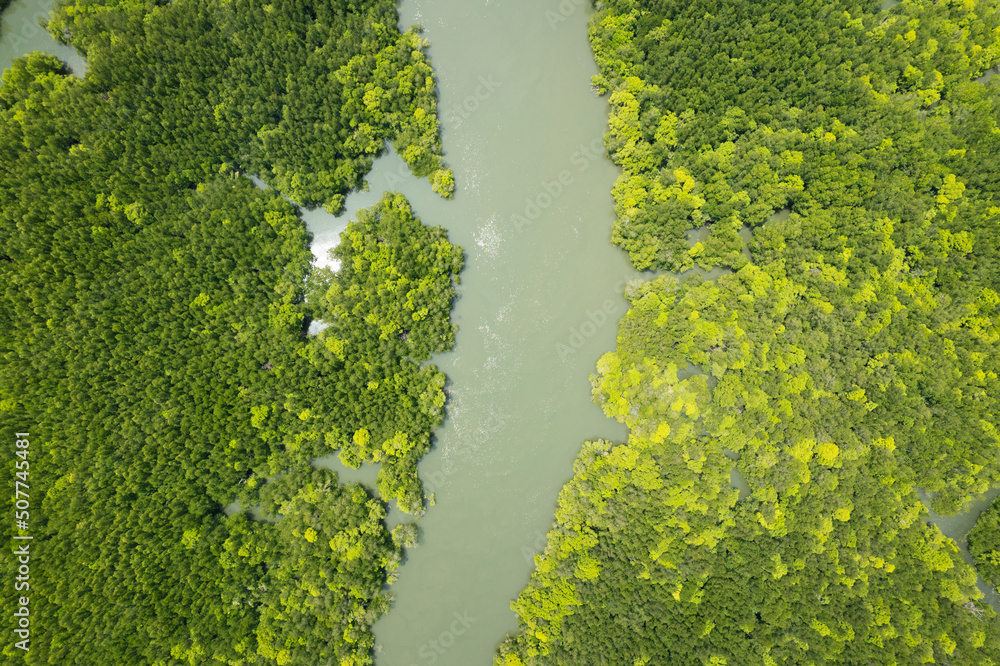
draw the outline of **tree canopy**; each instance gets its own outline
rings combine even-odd
[[[1000,587],[1000,500],[995,500],[980,516],[975,526],[968,535],[969,549],[975,560],[977,568],[980,574],[987,583],[995,587]]]
[[[398,32],[394,4],[387,0],[339,3],[178,0],[168,3],[82,1],[60,5],[49,29],[87,54],[88,74],[82,79],[67,75],[59,60],[36,52],[14,62],[0,88],[0,404],[6,431],[31,431],[32,553],[31,609],[34,627],[26,664],[259,664],[372,663],[372,622],[389,607],[385,589],[414,530],[403,526],[394,537],[384,523],[386,500],[417,516],[426,503],[415,465],[443,417],[444,375],[426,360],[455,341],[449,314],[464,254],[441,229],[424,226],[401,195],[391,194],[349,224],[336,251],[340,272],[311,271],[310,237],[291,200],[337,210],[387,141],[445,197],[452,181],[441,156],[433,76],[416,32]],[[378,497],[309,465],[311,459],[338,449],[349,463],[382,461]],[[265,521],[222,512],[236,498],[244,508],[259,502]],[[305,334],[314,317],[330,324],[318,337]],[[249,174],[257,173],[277,189],[255,188]],[[3,559],[10,577],[17,562]]]

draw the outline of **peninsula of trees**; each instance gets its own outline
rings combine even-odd
[[[85,54],[89,70],[83,80],[67,74],[58,60],[35,52],[4,73],[0,96],[0,403],[6,431],[31,431],[30,481],[33,567],[30,591],[33,633],[27,654],[5,642],[3,657],[40,665],[207,664],[371,664],[373,621],[389,607],[385,588],[415,532],[411,525],[387,531],[385,501],[395,499],[404,511],[420,515],[426,501],[415,468],[443,417],[444,375],[424,360],[454,344],[450,310],[464,253],[440,229],[423,226],[402,196],[391,193],[349,225],[336,252],[342,270],[311,272],[310,238],[291,201],[339,210],[387,142],[440,194],[450,197],[454,180],[442,161],[433,75],[416,32],[399,33],[392,0],[353,2],[210,0],[131,2],[82,0],[60,4],[49,29]],[[338,449],[348,464],[381,461],[377,497],[309,464],[313,458]],[[266,522],[221,511],[237,497],[243,507],[259,503]],[[305,334],[313,317],[330,324],[315,338]],[[257,189],[246,174],[259,174],[273,189]],[[13,581],[15,560],[3,558],[7,578]],[[11,456],[4,484],[15,479]]]
[[[593,84],[612,104],[606,148],[623,172],[613,190],[617,214],[613,237],[640,269],[730,268],[717,280],[662,276],[631,290],[614,351],[603,356],[592,379],[595,402],[630,428],[628,442],[587,442],[560,497],[555,522],[530,583],[513,604],[522,628],[500,646],[497,666],[536,664],[978,664],[1000,664],[1000,623],[975,586],[976,572],[928,519],[916,489],[929,491],[935,511],[952,514],[1000,480],[1000,327],[1000,84],[976,80],[1000,59],[1000,12],[993,2],[907,0],[887,10],[853,1],[606,0],[592,20],[590,34],[600,71]],[[996,583],[996,506],[969,539],[983,575]],[[742,502],[729,482],[734,466],[752,488]],[[707,226],[707,241],[690,245],[688,231]]]

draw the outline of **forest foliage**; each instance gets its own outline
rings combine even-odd
[[[975,559],[977,570],[986,582],[995,587],[1000,587],[1000,500],[995,500],[980,516],[975,526],[968,535],[969,550]]]
[[[929,490],[935,511],[951,515],[1000,481],[1000,392],[997,315],[1000,304],[1000,168],[1000,85],[975,80],[1000,59],[1000,12],[993,2],[904,2],[884,12],[864,3],[609,0],[591,21],[591,40],[600,70],[592,83],[612,104],[606,148],[623,171],[613,190],[617,215],[613,236],[638,268],[674,271],[721,266],[731,271],[716,280],[665,275],[630,290],[615,349],[602,358],[592,379],[596,403],[631,430],[627,443],[586,442],[559,500],[554,526],[529,584],[513,604],[522,628],[497,651],[496,664],[786,664],[1000,663],[1000,623],[975,586],[976,573],[928,518],[915,489]],[[752,491],[742,502],[729,479],[734,466]],[[707,226],[707,241],[690,245],[688,232]],[[746,227],[753,232],[748,248],[740,235]]]
[[[311,272],[310,238],[291,200],[337,210],[387,141],[444,196],[451,195],[452,177],[442,162],[432,73],[416,33],[399,33],[392,1],[339,3],[178,0],[169,3],[83,2],[60,5],[50,29],[87,55],[87,77],[70,77],[56,59],[35,52],[5,71],[0,92],[0,405],[7,429],[31,432],[32,612],[31,664],[367,664],[372,662],[372,622],[389,607],[385,588],[415,532],[405,525],[391,534],[384,522],[387,500],[418,516],[426,504],[415,466],[443,417],[445,377],[428,359],[454,344],[450,310],[464,253],[441,230],[423,225],[400,194],[390,194],[349,224],[336,251],[343,270]],[[311,459],[339,449],[347,463],[381,462],[377,496],[310,465]],[[244,508],[259,502],[265,522],[222,512],[236,498]],[[316,337],[305,334],[314,317],[331,324]],[[258,173],[276,189],[255,188],[248,174]],[[8,641],[4,658],[21,655]]]

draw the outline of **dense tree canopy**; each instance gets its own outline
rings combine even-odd
[[[975,527],[970,532],[968,538],[970,552],[975,559],[977,568],[980,574],[987,583],[995,587],[1000,587],[1000,498],[991,504],[980,516]]]
[[[309,236],[293,205],[280,195],[337,209],[387,140],[445,196],[452,178],[441,162],[433,78],[416,34],[399,34],[391,1],[338,3],[175,0],[164,4],[83,2],[60,6],[52,30],[87,53],[87,77],[68,76],[55,58],[36,53],[16,61],[0,85],[0,399],[6,432],[31,431],[32,573],[32,636],[28,664],[371,664],[372,622],[389,607],[384,589],[413,534],[406,526],[393,537],[384,525],[385,500],[396,499],[403,510],[419,515],[426,501],[415,468],[443,417],[444,376],[425,360],[454,343],[450,311],[463,254],[440,229],[423,226],[400,195],[390,194],[348,226],[337,252],[343,270],[310,274]],[[349,463],[382,461],[378,498],[308,465],[312,458],[339,449]],[[266,522],[221,511],[236,497],[244,507],[260,502]],[[331,324],[315,338],[304,333],[312,317]],[[258,173],[278,189],[257,189],[245,173]],[[12,484],[14,459],[9,456],[4,484]],[[7,641],[4,654],[22,654]]]
[[[974,81],[1000,58],[1000,14],[992,2],[907,2],[883,12],[861,3],[611,0],[592,19],[591,36],[601,73],[593,81],[613,105],[606,147],[623,172],[613,191],[618,216],[613,235],[639,268],[729,267],[734,271],[714,281],[663,276],[630,291],[631,308],[620,324],[617,348],[602,358],[593,381],[595,402],[631,429],[627,443],[587,442],[560,497],[554,529],[530,583],[513,605],[523,628],[500,647],[497,664],[1000,663],[1000,623],[975,586],[975,573],[938,529],[929,525],[915,488],[930,490],[936,511],[953,513],[1000,480],[1000,393],[997,316],[1000,299],[1000,207],[997,202],[1000,86]],[[729,484],[733,466],[752,488],[743,501]],[[690,246],[687,231],[707,225],[707,241]],[[748,248],[739,233],[746,226],[754,232]]]

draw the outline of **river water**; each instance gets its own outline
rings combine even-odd
[[[455,171],[457,188],[454,201],[439,200],[425,182],[411,178],[396,155],[383,157],[369,176],[370,192],[349,196],[348,211],[374,203],[386,188],[403,192],[425,223],[447,227],[450,239],[466,249],[466,264],[453,317],[459,328],[455,350],[434,360],[449,377],[447,419],[419,470],[437,502],[420,520],[420,546],[410,551],[393,588],[395,607],[375,625],[378,666],[490,664],[496,643],[517,624],[509,605],[526,583],[552,521],[558,490],[572,475],[572,462],[584,440],[598,438],[625,439],[625,427],[608,419],[591,401],[589,378],[600,355],[614,347],[617,321],[627,309],[623,295],[626,282],[638,276],[624,254],[608,242],[614,215],[610,191],[618,172],[602,155],[608,108],[590,89],[589,78],[597,72],[587,38],[587,3],[532,0],[404,0],[400,9],[402,28],[421,22],[438,80],[446,161]],[[313,224],[315,249],[329,245],[330,234]],[[371,469],[344,478],[372,478]]]
[[[72,47],[59,44],[39,25],[39,21],[47,19],[53,4],[51,0],[16,0],[0,15],[0,70],[6,70],[13,59],[35,50],[43,51],[56,56],[66,63],[74,74],[83,75],[85,68],[85,62]]]
[[[572,475],[572,462],[583,441],[596,438],[625,439],[625,427],[606,418],[591,400],[589,378],[600,355],[614,347],[617,321],[625,312],[624,287],[630,279],[643,278],[608,240],[614,216],[610,190],[619,171],[601,156],[608,106],[590,90],[589,78],[597,72],[587,39],[588,2],[579,0],[403,0],[400,27],[422,23],[438,81],[446,161],[455,170],[456,197],[446,202],[432,193],[427,182],[410,177],[401,160],[391,152],[378,160],[368,177],[369,191],[350,194],[346,213],[337,219],[320,211],[303,212],[320,261],[357,210],[374,204],[387,189],[403,192],[425,224],[446,226],[450,240],[465,247],[467,262],[452,319],[460,326],[455,349],[433,360],[449,376],[447,418],[419,471],[437,501],[419,521],[420,545],[410,551],[393,587],[394,609],[375,625],[378,666],[469,666],[489,664],[497,642],[517,625],[509,604],[529,580],[533,555],[542,549],[560,488]],[[24,27],[50,4],[41,0],[20,0],[5,14],[0,63],[5,68],[10,57],[37,48],[69,58],[45,33]],[[345,470],[333,455],[319,462],[340,472],[343,479],[373,482],[376,469]],[[411,518],[392,510],[390,524]],[[82,71],[82,61],[73,54],[74,71]]]

